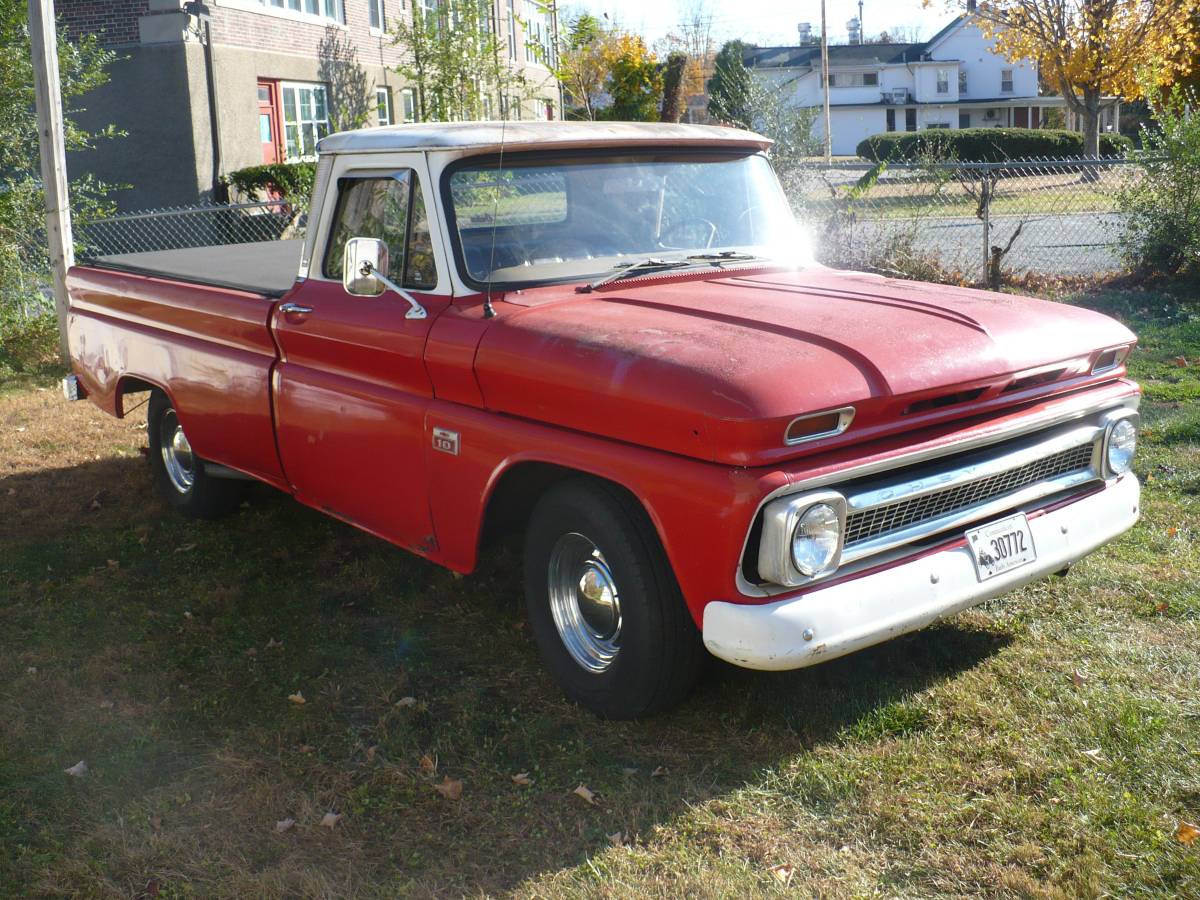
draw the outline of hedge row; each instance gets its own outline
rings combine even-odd
[[[1010,128],[969,128],[965,129],[933,129],[917,132],[890,132],[873,135],[860,142],[856,149],[859,156],[872,161],[905,162],[928,156],[957,159],[966,162],[995,162],[1030,158],[1071,159],[1084,157],[1084,135],[1074,131],[1046,129]],[[1100,139],[1100,156],[1105,157],[1123,156],[1132,146],[1131,140],[1123,135],[1103,134]]]
[[[301,162],[297,163],[277,163],[249,167],[232,172],[225,176],[225,181],[246,197],[257,197],[265,199],[271,192],[293,201],[306,201],[310,197],[315,177],[315,163]]]

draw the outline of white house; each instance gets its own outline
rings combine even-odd
[[[852,156],[859,142],[870,135],[891,131],[914,131],[932,128],[1007,127],[1042,127],[1049,109],[1066,110],[1062,96],[1040,96],[1036,61],[1029,59],[1014,63],[997,53],[993,41],[985,37],[970,14],[958,17],[926,43],[829,45],[832,153]],[[815,44],[747,49],[744,60],[754,76],[778,87],[794,106],[815,107],[823,103],[820,45]],[[1101,130],[1117,130],[1118,101],[1107,97]],[[819,117],[814,134],[823,138],[823,120]]]

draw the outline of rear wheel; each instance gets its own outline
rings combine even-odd
[[[207,519],[216,518],[233,511],[241,502],[245,485],[239,481],[209,477],[205,471],[204,461],[194,453],[170,399],[162,391],[154,390],[149,401],[147,425],[150,447],[149,460],[155,482],[160,492],[173,507],[188,516]]]
[[[601,482],[580,479],[564,482],[551,489],[534,508],[527,535],[524,563],[527,610],[542,656],[570,699],[607,718],[627,719],[660,711],[678,703],[691,691],[705,658],[700,635],[688,611],[655,531],[641,506],[622,490]]]

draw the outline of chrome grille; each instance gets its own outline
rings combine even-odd
[[[1091,463],[1094,447],[1092,442],[1058,452],[1015,468],[950,488],[852,513],[847,519],[845,541],[847,549],[857,543],[950,514],[1062,475],[1088,469]]]

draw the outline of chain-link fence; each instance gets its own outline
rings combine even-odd
[[[144,211],[95,220],[79,226],[75,231],[81,260],[110,255],[217,245],[270,241],[303,236],[307,215],[307,202],[277,201],[171,208]]]
[[[993,163],[931,162],[873,166],[868,163],[803,166],[782,175],[796,213],[814,235],[818,257],[830,265],[847,268],[866,268],[918,278],[996,283],[1009,274],[1078,275],[1115,272],[1125,268],[1119,247],[1123,218],[1117,207],[1118,193],[1143,171],[1140,165],[1124,160],[1052,160],[1031,159]]]

